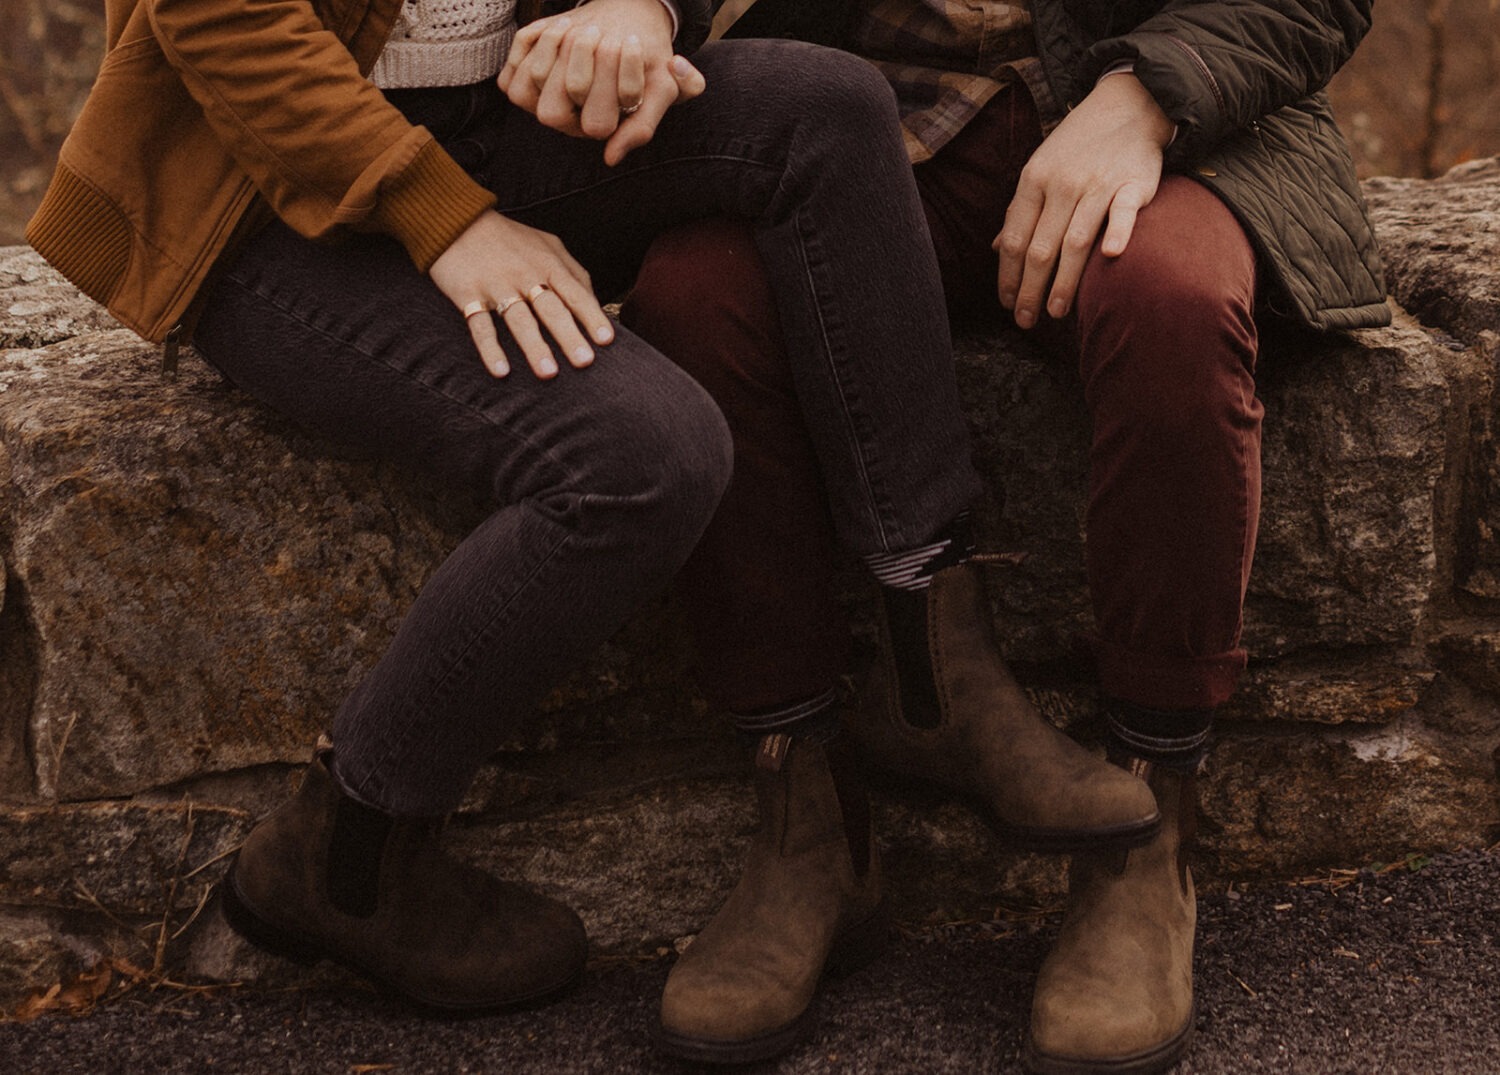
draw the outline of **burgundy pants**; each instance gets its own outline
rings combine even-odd
[[[1228,209],[1203,185],[1172,175],[1140,215],[1126,253],[1110,259],[1095,251],[1084,272],[1067,338],[1076,349],[1093,432],[1085,552],[1096,619],[1098,672],[1103,695],[1161,711],[1213,707],[1228,699],[1246,658],[1239,644],[1242,605],[1253,553],[1259,508],[1261,407],[1255,396],[1254,256],[1246,236]],[[747,226],[721,219],[683,227],[656,240],[624,312],[625,322],[698,379],[728,418],[735,445],[734,478],[711,526],[679,581],[697,632],[704,689],[714,702],[736,713],[805,697],[827,688],[845,669],[849,630],[831,589],[835,544],[817,466],[797,403],[775,308]],[[989,245],[1000,228],[1022,166],[1042,137],[1030,97],[1018,86],[999,94],[962,134],[916,172],[951,309],[996,309],[997,261]]]

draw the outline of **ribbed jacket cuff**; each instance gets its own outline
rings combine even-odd
[[[475,182],[434,140],[423,146],[404,170],[392,181],[383,186],[378,204],[371,216],[373,226],[394,236],[404,245],[418,269],[424,272],[481,213],[495,205],[495,196]]]

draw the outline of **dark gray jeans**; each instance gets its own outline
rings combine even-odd
[[[508,725],[674,575],[705,527],[729,477],[731,450],[723,419],[698,385],[624,328],[591,366],[541,383],[529,373],[500,325],[516,371],[497,381],[481,366],[460,314],[388,237],[358,235],[338,244],[315,244],[274,223],[242,248],[218,276],[195,335],[200,352],[234,383],[313,432],[425,468],[441,481],[491,494],[498,507],[431,576],[382,659],[343,704],[333,726],[338,777],[356,797],[395,814],[435,815],[451,810]],[[701,217],[731,215],[754,220],[842,538],[858,554],[896,550],[924,543],[979,492],[959,409],[941,290],[888,87],[872,67],[839,53],[792,42],[746,41],[707,46],[695,57],[710,85],[704,96],[671,110],[651,143],[611,170],[602,164],[601,145],[547,131],[488,86],[393,93],[392,99],[498,196],[501,213],[560,236],[606,296],[627,288],[651,239],[665,228]]]

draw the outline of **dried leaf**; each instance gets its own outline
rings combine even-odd
[[[48,1013],[59,1012],[77,1016],[88,1013],[108,990],[113,980],[113,970],[109,962],[105,961],[85,970],[69,981],[51,985],[46,991],[34,994],[21,1003],[10,1015],[19,1022],[28,1022]]]

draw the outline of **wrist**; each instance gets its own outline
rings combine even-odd
[[[1103,95],[1114,107],[1124,109],[1130,121],[1139,125],[1159,148],[1166,149],[1177,137],[1177,125],[1169,118],[1150,92],[1133,72],[1133,65],[1117,64],[1104,72],[1095,84],[1094,93]]]
[[[660,20],[656,24],[663,26],[670,40],[675,41],[680,25],[680,15],[674,0],[609,0],[609,2],[620,3],[627,7],[637,7],[642,13],[642,17],[649,22]],[[574,10],[606,2],[606,0],[577,0]]]

